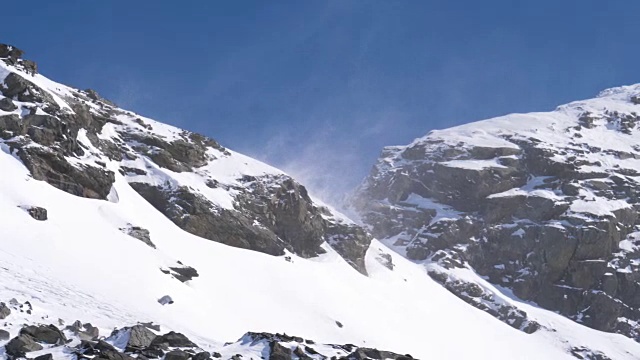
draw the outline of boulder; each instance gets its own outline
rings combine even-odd
[[[21,335],[25,334],[28,335],[37,341],[48,344],[61,345],[67,343],[67,338],[56,326],[52,325],[42,325],[38,326],[33,325],[27,326],[21,329],[20,333]]]
[[[8,331],[0,329],[0,341],[7,340],[11,339],[10,338],[10,333]]]
[[[197,345],[189,340],[185,335],[172,331],[168,333],[161,336],[158,336],[153,339],[150,345],[153,346],[161,346],[164,344],[171,347],[197,347]]]
[[[38,351],[44,348],[39,344],[30,336],[26,334],[21,334],[16,337],[10,340],[5,346],[5,350],[8,355],[15,357],[25,357],[25,353],[34,351]]]
[[[0,99],[0,110],[6,111],[7,112],[11,112],[17,109],[18,108],[11,99],[7,98],[4,98]]]
[[[46,209],[41,207],[31,206],[30,206],[26,208],[29,215],[34,219],[40,221],[46,221],[48,218],[48,214]]]
[[[130,335],[129,340],[127,344],[128,347],[137,348],[146,348],[150,346],[153,341],[157,336],[150,330],[146,327],[142,325],[134,325],[130,330]]]
[[[0,302],[0,319],[4,319],[8,317],[11,313],[11,309],[3,302]]]

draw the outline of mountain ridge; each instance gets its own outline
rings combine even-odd
[[[206,355],[181,345],[195,343],[202,350],[231,359],[272,358],[276,359],[377,358],[406,359],[405,352],[420,358],[533,359],[541,357],[557,359],[585,358],[626,360],[640,357],[640,345],[625,336],[597,332],[516,298],[467,268],[450,268],[408,260],[371,236],[347,217],[314,199],[305,188],[283,172],[231,150],[206,137],[163,124],[115,106],[94,91],[73,89],[37,74],[37,64],[23,60],[21,52],[10,46],[0,46],[0,213],[0,300],[11,310],[0,325],[0,358],[53,354],[53,359],[110,358],[200,359]],[[159,324],[160,349],[124,342],[127,338],[142,342],[152,336],[146,331],[132,335],[132,324]],[[322,344],[343,344],[310,346],[321,354],[306,351],[297,337]],[[60,331],[71,343],[49,342],[51,336],[61,339]]]
[[[433,262],[449,269],[470,266],[495,284],[509,288],[519,297],[563,314],[577,321],[600,330],[618,332],[638,340],[637,289],[640,289],[637,264],[638,199],[637,195],[640,153],[634,139],[638,135],[640,94],[640,84],[605,89],[596,98],[572,102],[549,112],[512,114],[441,130],[435,130],[405,146],[387,147],[351,201],[373,233],[412,260]],[[439,272],[436,276],[447,284],[447,276]]]

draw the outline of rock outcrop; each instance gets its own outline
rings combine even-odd
[[[326,208],[315,203],[302,185],[283,173],[257,161],[230,151],[211,138],[156,122],[120,108],[91,89],[80,90],[43,80],[34,62],[22,59],[23,52],[12,46],[0,45],[0,64],[7,72],[0,81],[0,146],[20,159],[34,179],[44,181],[61,190],[77,196],[100,200],[119,201],[114,185],[117,175],[121,176],[154,207],[187,232],[216,242],[278,256],[290,252],[305,258],[315,257],[325,252],[323,245],[328,243],[360,272],[365,273],[364,257],[371,238],[363,229],[350,222],[341,220]],[[147,230],[130,226],[121,230],[155,248]]]
[[[512,289],[514,294],[523,299],[530,300],[598,330],[621,333],[639,340],[640,300],[640,240],[638,210],[640,206],[640,150],[634,139],[639,135],[636,102],[632,101],[640,91],[640,85],[607,90],[595,99],[567,104],[550,113],[511,115],[441,131],[435,131],[409,145],[385,148],[377,164],[351,200],[350,205],[357,210],[374,235],[405,251],[409,259],[440,265],[443,269],[469,266],[495,284]],[[454,284],[443,279],[442,284],[459,295]]]

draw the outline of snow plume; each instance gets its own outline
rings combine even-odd
[[[390,137],[402,138],[395,129],[396,125],[405,121],[403,115],[394,111],[381,111],[376,114],[361,114],[345,111],[342,116],[337,114],[329,120],[315,121],[314,116],[309,116],[303,125],[293,128],[282,128],[271,130],[272,135],[262,150],[250,149],[249,153],[253,156],[282,169],[307,187],[311,194],[334,206],[341,204],[343,199],[368,173],[378,153],[379,143]],[[350,124],[344,127],[347,120]]]

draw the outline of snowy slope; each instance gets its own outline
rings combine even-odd
[[[305,199],[305,191],[296,184],[273,193],[267,191],[289,181],[279,170],[214,144],[207,146],[203,164],[193,135],[113,106],[39,75],[28,74],[18,65],[0,62],[0,77],[6,82],[14,73],[36,85],[12,96],[16,110],[0,110],[0,120],[5,120],[0,147],[0,301],[29,301],[33,307],[32,315],[15,311],[0,325],[14,337],[24,323],[56,323],[58,318],[69,324],[77,319],[96,325],[105,336],[113,329],[149,320],[161,325],[164,330],[180,331],[206,349],[223,352],[225,360],[237,352],[256,358],[261,352],[238,343],[224,347],[224,342],[234,342],[248,331],[284,332],[324,343],[348,343],[392,351],[422,359],[571,359],[571,349],[583,348],[602,352],[612,359],[640,359],[640,345],[626,337],[591,330],[554,313],[505,297],[498,300],[526,309],[530,318],[543,327],[531,335],[513,328],[462,301],[432,279],[423,263],[415,263],[395,254],[379,241],[372,240],[362,261],[368,277],[362,274],[351,245],[360,238],[325,232],[318,243],[323,250],[312,253],[294,241],[272,253],[204,239],[184,230],[180,220],[195,214],[184,212],[171,219],[172,213],[145,198],[135,184],[158,186],[172,197],[177,189],[185,188],[198,199],[207,199],[207,216],[238,210],[253,216],[255,228],[266,228],[271,215],[237,208],[239,200],[252,202],[254,194],[278,200],[274,209],[287,219],[285,209],[276,207],[290,197],[297,200],[290,204],[327,230],[354,231],[355,225],[341,214]],[[50,133],[62,120],[80,116],[79,100],[92,115],[77,132]],[[28,156],[42,156],[38,151],[58,153],[58,164],[74,176],[58,179],[59,174]],[[179,263],[195,268],[200,275],[184,283],[161,271]],[[176,149],[166,146],[185,139],[193,140],[182,162],[165,154]],[[154,248],[120,230],[132,225],[148,230]],[[48,220],[36,221],[24,210],[31,205],[47,209]],[[8,127],[10,116],[20,124],[33,121],[26,133]],[[55,358],[76,358],[66,351],[48,349],[32,355],[53,351]],[[91,122],[102,116],[117,116],[97,128]],[[454,275],[484,281],[468,269]],[[120,158],[112,153],[112,145],[133,155]],[[91,171],[96,174],[96,183],[78,182]],[[157,300],[168,294],[175,303],[162,306]],[[42,182],[33,175],[42,169]],[[139,143],[141,139],[161,146]],[[56,117],[33,118],[32,114]],[[168,203],[177,203],[180,199],[174,197]],[[489,290],[493,285],[482,283]]]
[[[418,358],[535,359],[542,357],[558,359],[567,358],[563,337],[570,339],[573,346],[581,345],[604,350],[611,358],[630,359],[640,356],[640,348],[632,341],[621,336],[605,334],[577,326],[559,316],[538,310],[542,319],[557,328],[559,334],[544,332],[528,335],[510,328],[459,300],[431,280],[420,266],[393,255],[394,270],[390,271],[375,260],[376,250],[385,246],[375,242],[368,254],[369,278],[362,276],[331,251],[315,261],[294,257],[293,262],[204,240],[181,231],[131,190],[122,178],[115,184],[121,200],[116,203],[72,197],[42,182],[29,179],[27,172],[18,160],[4,153],[0,157],[2,195],[0,205],[3,216],[1,258],[3,287],[0,298],[31,301],[37,312],[70,322],[78,318],[87,319],[107,333],[110,329],[139,321],[152,321],[185,333],[205,344],[216,344],[237,339],[248,330],[290,333],[328,343],[354,343],[412,354]],[[184,284],[158,271],[177,259],[197,268],[202,276]],[[154,250],[117,230],[126,223],[141,224],[150,230],[159,250]],[[18,206],[34,204],[46,207],[50,215],[49,221],[37,222]],[[156,300],[167,293],[175,300],[174,305],[162,306]],[[345,325],[337,328],[336,319]]]
[[[531,325],[531,309],[521,305],[515,307],[523,312],[514,315],[515,308],[505,307],[500,298],[508,294],[560,313],[577,322],[596,329],[623,334],[639,341],[640,248],[638,242],[640,198],[640,148],[637,141],[640,134],[640,84],[604,90],[597,97],[563,105],[550,112],[514,114],[431,132],[407,145],[386,147],[370,174],[349,202],[376,237],[399,253],[431,269],[432,277],[467,302],[524,331],[535,331],[536,325]]]

